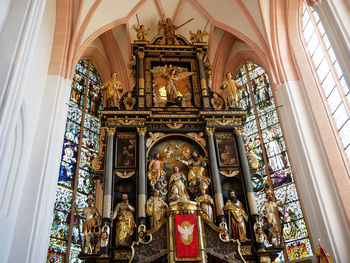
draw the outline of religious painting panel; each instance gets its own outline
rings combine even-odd
[[[123,167],[127,167],[131,168],[136,166],[136,135],[133,133],[118,133],[117,136],[117,149],[116,162],[116,166],[120,168]]]
[[[218,156],[219,164],[220,167],[227,167],[236,166],[238,165],[238,161],[236,149],[235,140],[232,133],[218,132],[216,134],[215,132],[216,143]]]

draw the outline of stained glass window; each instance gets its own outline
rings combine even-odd
[[[316,11],[306,4],[304,3],[302,17],[302,29],[307,49],[312,59],[324,93],[324,96],[328,102],[330,112],[334,119],[336,128],[338,131],[348,158],[350,159],[350,91],[336,57],[320,19]]]
[[[259,211],[266,198],[266,192],[268,188],[273,190],[277,203],[285,205],[279,208],[280,220],[283,231],[282,242],[285,242],[285,251],[279,255],[275,262],[282,262],[306,257],[312,255],[312,250],[308,232],[298,195],[283,135],[269,78],[264,69],[259,65],[247,62],[239,70],[236,76],[236,80],[243,86],[242,95],[242,100],[243,108],[248,111],[248,115],[247,120],[244,126],[244,133],[247,137],[246,141],[247,153],[256,155],[260,163],[258,170],[252,176],[252,180],[255,198]]]
[[[69,106],[62,152],[61,163],[58,176],[58,182],[56,192],[56,199],[53,214],[48,252],[47,257],[47,262],[81,262],[77,257],[81,250],[82,234],[82,218],[76,215],[72,218],[71,211],[73,198],[75,200],[75,207],[80,208],[86,206],[86,201],[89,194],[94,194],[95,190],[94,172],[91,168],[91,160],[98,154],[100,126],[98,116],[102,107],[102,94],[98,88],[101,84],[101,80],[95,67],[90,60],[82,60],[77,63],[73,80]],[[74,185],[76,179],[78,185]]]

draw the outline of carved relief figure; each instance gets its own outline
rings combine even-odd
[[[248,221],[248,217],[241,202],[237,199],[236,194],[232,189],[229,194],[230,199],[226,202],[224,209],[228,214],[229,212],[229,219],[230,225],[231,237],[235,239],[239,239],[241,241],[246,241],[248,240],[246,234],[246,222]]]
[[[150,218],[151,228],[155,227],[164,217],[166,210],[168,206],[165,202],[160,196],[159,198],[159,191],[160,190],[156,189],[153,192],[153,196],[152,196],[147,200],[146,205],[146,212],[149,217],[150,215]]]
[[[129,205],[128,195],[126,194],[122,194],[122,202],[118,203],[114,210],[112,214],[112,220],[116,218],[117,217],[116,235],[115,238],[116,246],[126,246],[130,245],[132,236],[134,231],[135,223],[134,216],[133,218],[133,213],[135,209],[130,203]]]
[[[220,89],[224,92],[225,90],[225,95],[226,105],[229,107],[240,107],[240,96],[239,91],[242,87],[239,83],[232,79],[232,74],[229,72],[227,72],[225,76],[227,78],[226,79],[222,84],[220,87]]]
[[[121,82],[118,80],[117,79],[117,73],[113,72],[112,74],[111,72],[111,79],[101,86],[99,87],[103,90],[106,90],[106,97],[107,107],[118,107],[119,109],[119,104],[121,96],[121,94],[123,90]]]
[[[185,186],[186,179],[185,175],[181,172],[180,173],[180,168],[176,165],[173,170],[175,172],[171,175],[169,183],[170,188],[169,192],[168,197],[169,202],[179,200],[179,201],[183,201],[190,200],[190,199]]]
[[[207,221],[213,222],[214,220],[213,208],[212,207],[214,206],[214,202],[211,196],[208,194],[206,192],[208,186],[206,184],[202,183],[200,186],[201,194],[200,196],[196,198],[196,200],[200,205],[204,213],[203,215],[204,219],[209,220]]]
[[[85,219],[83,223],[83,236],[82,247],[83,251],[85,251],[85,247],[87,244],[88,250],[88,254],[92,254],[97,252],[98,235],[99,231],[101,217],[97,209],[93,204],[94,199],[92,195],[89,195],[87,201],[88,206],[83,208],[76,208],[76,212],[84,215]]]

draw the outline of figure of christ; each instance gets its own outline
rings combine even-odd
[[[158,153],[156,153],[154,157],[150,162],[148,167],[148,171],[147,175],[151,185],[152,189],[155,189],[155,185],[159,182],[160,182],[162,176],[166,175],[166,173],[164,171],[164,163],[161,159],[160,161],[160,154]]]
[[[171,175],[169,183],[170,190],[168,194],[168,198],[169,202],[178,200],[181,201],[189,201],[190,199],[185,186],[186,179],[185,175],[181,172],[180,173],[180,168],[176,165],[173,169],[174,173]]]

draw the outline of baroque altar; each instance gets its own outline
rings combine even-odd
[[[168,32],[173,24],[168,20],[164,20],[159,34],[147,42],[146,29],[141,25],[135,27],[138,40],[132,44],[133,56],[128,65],[134,85],[132,91],[124,91],[113,74],[110,82],[105,84],[105,107],[100,116],[102,129],[100,154],[93,160],[93,167],[103,183],[103,208],[98,239],[99,249],[81,254],[80,258],[88,262],[272,262],[281,248],[277,241],[270,249],[265,249],[264,243],[252,192],[251,175],[255,168],[257,159],[246,155],[242,129],[247,113],[240,107],[238,88],[229,75],[221,87],[222,92],[213,92],[211,88],[211,66],[207,58],[207,45],[203,40],[203,32],[191,33],[192,42],[174,32]]]

